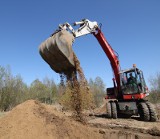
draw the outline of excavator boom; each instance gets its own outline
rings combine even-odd
[[[117,84],[117,88],[119,91],[120,87],[120,77],[119,75],[120,69],[118,56],[116,55],[114,51],[105,38],[103,34],[99,28],[97,29],[97,33],[94,33],[94,35],[98,41],[102,48],[105,53],[110,61],[115,77],[115,79]]]
[[[103,34],[99,28],[97,22],[92,22],[87,19],[84,19],[79,22],[75,22],[73,25],[75,26],[80,25],[80,27],[78,29],[74,30],[74,28],[68,23],[60,24],[59,26],[59,30],[54,33],[53,34],[52,36],[40,45],[40,53],[44,60],[49,64],[52,69],[58,73],[66,73],[66,75],[68,71],[74,70],[73,53],[72,48],[72,44],[75,38],[89,34],[93,34],[96,38],[100,44],[105,53],[109,59],[111,63],[112,68],[114,72],[117,88],[120,88],[119,66],[119,61],[117,56],[114,51],[109,44],[105,38]]]

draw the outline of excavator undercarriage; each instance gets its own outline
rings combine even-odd
[[[140,120],[144,121],[153,122],[157,121],[157,116],[156,111],[153,105],[154,104],[152,104],[148,101],[143,100],[137,101],[126,101],[122,100],[122,102],[117,100],[110,100],[108,101],[107,101],[106,105],[106,109],[107,113],[106,114],[107,118],[111,118],[115,119],[119,117],[120,118],[129,118],[134,115],[136,116],[140,116]]]

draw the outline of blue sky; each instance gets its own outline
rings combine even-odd
[[[114,50],[118,52],[122,69],[130,68],[134,62],[138,67],[143,70],[147,83],[149,77],[159,71],[160,71],[160,19],[160,0],[136,0],[132,1],[126,0],[111,0],[113,1],[105,0],[83,0],[79,1],[71,0],[66,1],[54,0],[13,0],[1,0],[0,3],[0,65],[3,66],[10,65],[13,74],[15,75],[20,74],[25,82],[29,84],[36,78],[42,79],[45,77],[53,78],[55,82],[59,83],[59,75],[52,71],[48,65],[41,58],[38,51],[38,47],[42,41],[49,37],[52,32],[57,29],[59,24],[67,22],[72,23],[76,21],[79,21],[84,18],[87,18],[92,21],[97,21],[98,23],[102,23],[102,31]],[[109,61],[102,49],[93,35],[89,35],[77,38],[73,46],[73,48],[79,59],[87,79],[99,76],[102,78],[107,87],[112,86],[112,72]]]

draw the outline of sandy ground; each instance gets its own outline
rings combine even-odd
[[[143,122],[136,119],[108,119],[102,117],[104,108],[102,107],[96,110],[97,115],[87,116],[87,124],[83,124],[76,121],[71,117],[69,112],[62,112],[60,108],[57,106],[46,105],[33,100],[29,100],[21,104],[16,107],[11,111],[0,117],[0,139],[58,139],[156,139],[160,138],[160,121],[156,122]]]
[[[122,132],[128,134],[130,133],[133,134],[139,135],[146,138],[147,137],[156,138],[160,138],[160,119],[159,121],[160,113],[160,104],[157,104],[155,107],[157,111],[158,115],[158,121],[156,122],[146,122],[140,121],[140,118],[138,117],[132,117],[128,119],[127,118],[109,119],[105,117],[105,113],[106,109],[105,104],[99,108],[97,109],[93,112],[88,120],[88,124],[90,124],[90,125],[98,128],[109,129],[109,130],[112,129],[116,130],[118,132]],[[141,133],[143,134],[140,134]]]

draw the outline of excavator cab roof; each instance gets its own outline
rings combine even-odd
[[[140,72],[143,72],[141,70],[136,67],[135,69],[133,66],[133,68],[122,70],[119,72],[120,74],[124,73],[137,72],[135,73],[140,74]]]

